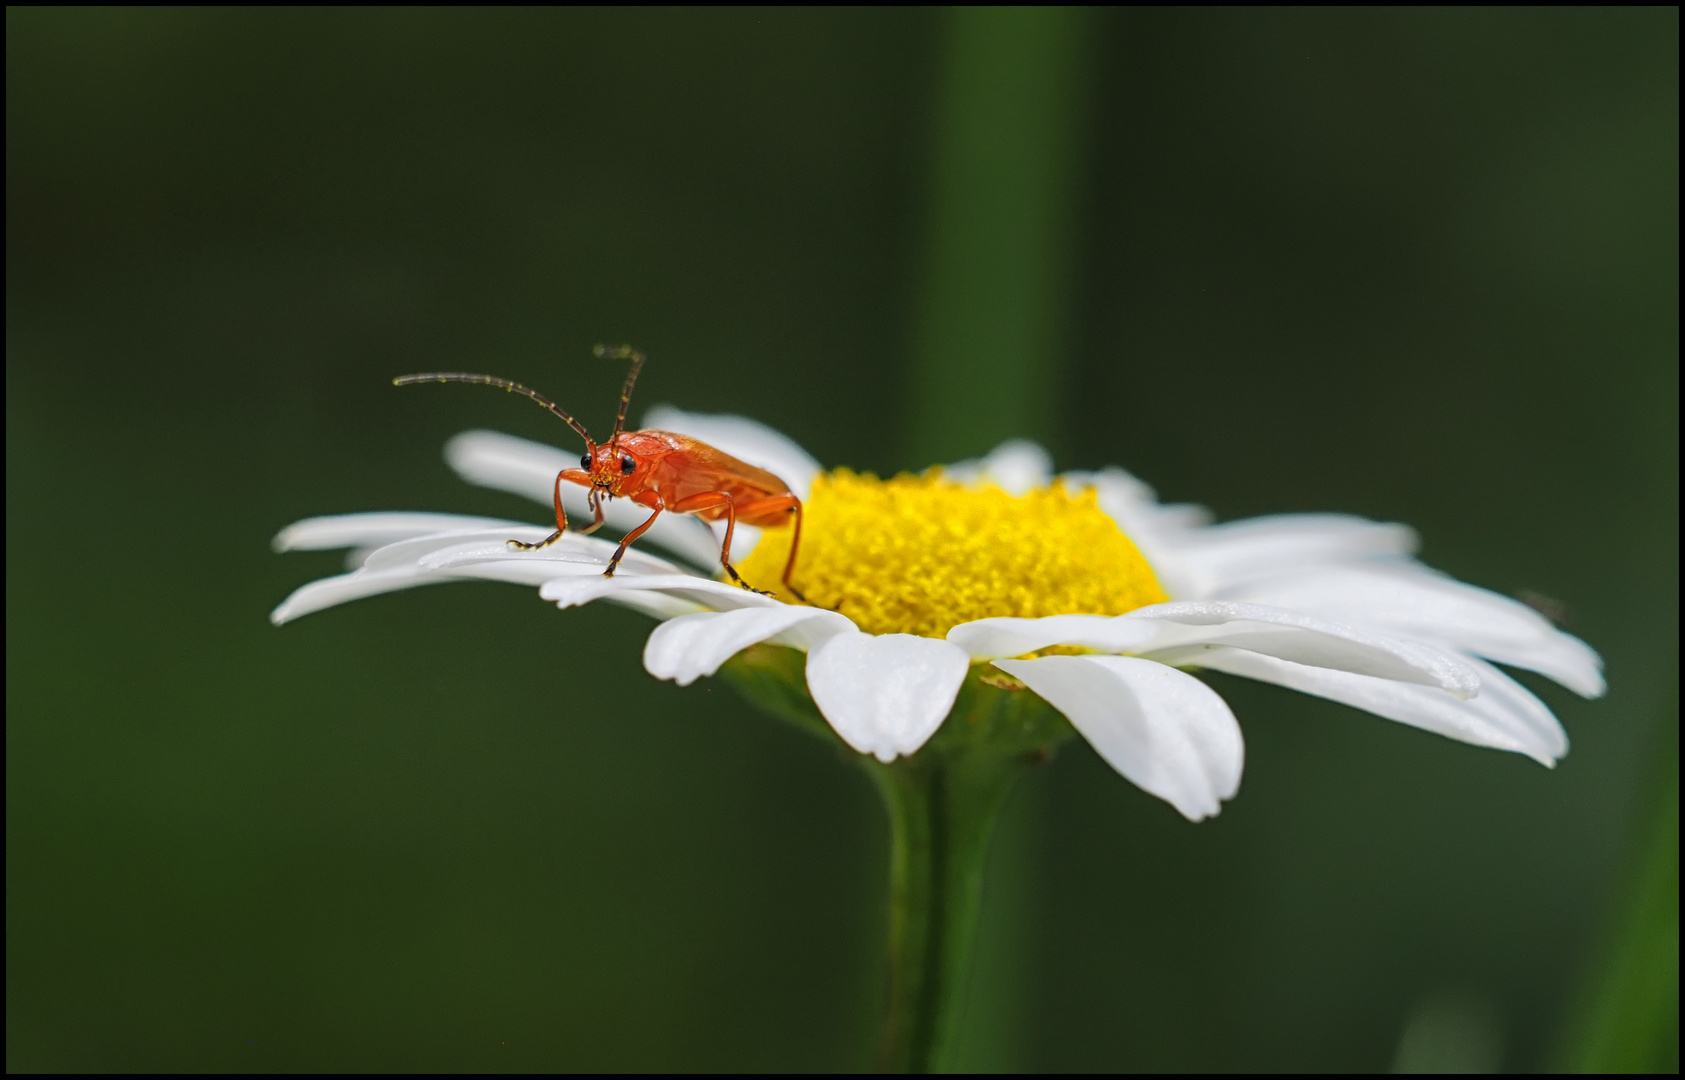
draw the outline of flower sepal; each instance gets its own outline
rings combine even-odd
[[[741,650],[724,662],[717,672],[744,698],[764,712],[832,744],[849,756],[855,755],[839,738],[826,721],[813,701],[806,685],[804,670],[806,656],[800,650],[762,643]]]

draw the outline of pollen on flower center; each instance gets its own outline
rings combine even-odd
[[[794,583],[814,605],[839,610],[869,633],[907,633],[940,638],[956,624],[994,616],[1037,617],[1073,613],[1115,615],[1168,599],[1147,563],[1133,543],[1100,508],[1093,490],[1071,492],[1058,486],[1015,496],[995,486],[971,487],[945,478],[938,470],[888,479],[839,470],[818,476],[804,505],[805,519]],[[738,569],[751,584],[795,601],[778,590],[793,530],[772,528]]]

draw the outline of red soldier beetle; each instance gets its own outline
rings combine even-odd
[[[792,524],[795,531],[781,581],[794,597],[807,600],[791,583],[801,535],[802,502],[779,477],[687,436],[653,429],[625,432],[624,426],[632,391],[646,358],[628,345],[610,349],[597,345],[596,356],[631,360],[612,435],[606,443],[598,444],[581,423],[543,395],[523,385],[494,376],[453,372],[406,375],[392,380],[396,387],[429,382],[457,382],[490,386],[527,397],[557,416],[585,440],[587,450],[578,467],[558,472],[553,490],[557,530],[540,543],[530,544],[511,539],[506,544],[521,550],[540,550],[564,536],[568,525],[560,494],[563,480],[590,488],[588,498],[595,520],[578,533],[589,536],[604,524],[603,500],[624,497],[652,511],[648,519],[624,536],[602,576],[612,577],[630,545],[651,527],[663,512],[694,515],[706,521],[726,520],[720,560],[731,581],[751,590],[728,559],[737,521],[765,528]]]

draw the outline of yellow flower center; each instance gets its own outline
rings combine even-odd
[[[1062,485],[1014,496],[995,486],[970,487],[945,478],[939,470],[888,479],[839,470],[818,476],[804,505],[805,522],[793,583],[815,605],[838,610],[869,633],[907,633],[940,638],[956,624],[994,616],[1037,617],[1073,613],[1115,615],[1168,599],[1147,563],[1133,543],[1100,508],[1094,491],[1069,492]],[[738,569],[751,584],[795,602],[779,585],[794,530],[772,528]]]

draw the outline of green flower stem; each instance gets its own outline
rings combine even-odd
[[[885,764],[846,749],[815,707],[805,684],[805,656],[789,648],[759,644],[735,656],[719,670],[750,702],[824,740],[864,766],[883,796],[890,828],[890,888],[887,1004],[877,1063],[883,1071],[932,1073],[950,1062],[960,1031],[958,1013],[969,970],[983,896],[983,879],[991,833],[1014,780],[1027,765],[1049,759],[1057,745],[1074,734],[1067,721],[1043,701],[987,665],[973,666],[944,725],[916,755]]]
[[[991,835],[1014,782],[1026,767],[1049,760],[1057,746],[1075,733],[1062,715],[994,668],[981,664],[972,668],[944,725],[919,753],[887,765],[861,757],[883,795],[891,832],[890,912],[887,1004],[879,1055],[880,1069],[895,1072],[937,1072],[953,1065],[959,1042],[965,1037],[959,1009],[970,977]]]
[[[878,1062],[881,1072],[939,1072],[957,1035],[957,1008],[966,982],[982,899],[984,868],[992,829],[1019,769],[1013,761],[952,760],[944,756],[920,755],[870,769],[884,798],[891,834],[888,1000]]]
[[[743,650],[718,672],[754,705],[820,738],[867,769],[883,796],[891,832],[888,993],[878,1064],[886,1072],[933,1072],[952,1062],[958,1041],[964,1037],[958,1014],[975,942],[990,835],[1015,780],[1027,767],[1048,761],[1057,747],[1076,733],[1065,718],[1040,698],[987,664],[972,666],[941,729],[914,755],[885,764],[845,748],[813,703],[805,683],[805,655],[792,649],[762,644]]]

